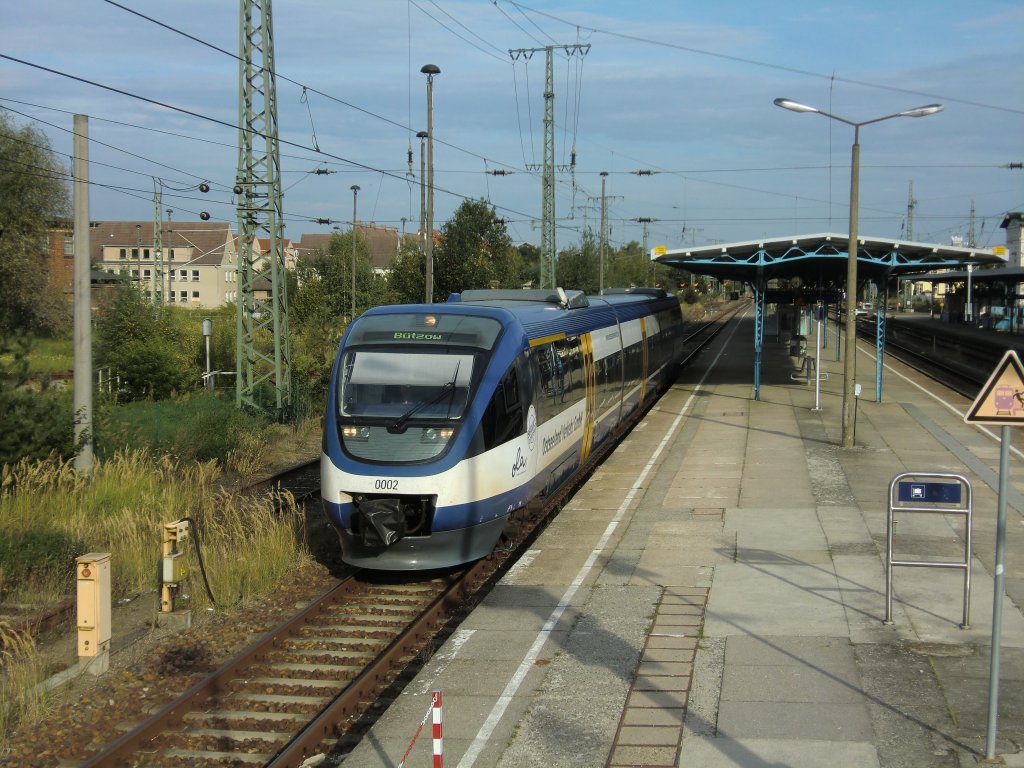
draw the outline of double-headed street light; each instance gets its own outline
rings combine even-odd
[[[355,278],[356,268],[356,233],[357,211],[357,194],[360,188],[357,184],[350,187],[353,194],[352,234],[351,261],[351,317],[350,322],[355,320],[356,300],[356,282]]]
[[[432,88],[434,76],[441,73],[439,67],[433,64],[427,64],[420,68],[422,73],[427,75],[427,194],[426,217],[425,280],[425,303],[433,303],[433,192],[434,188],[433,179],[433,136],[432,113]]]
[[[854,127],[854,140],[851,153],[851,179],[849,213],[848,259],[846,285],[846,347],[844,361],[844,385],[842,405],[842,448],[853,448],[855,443],[855,420],[853,410],[855,406],[856,344],[856,314],[857,264],[858,252],[857,237],[859,194],[859,158],[860,154],[859,127],[898,117],[922,117],[942,111],[944,107],[940,104],[932,104],[864,121],[856,122],[786,98],[778,98],[773,101],[776,106],[796,112],[815,113]]]

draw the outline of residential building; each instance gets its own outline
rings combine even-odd
[[[417,244],[417,237],[415,233],[401,233],[397,227],[378,226],[374,223],[367,224],[356,220],[356,234],[366,242],[370,253],[374,274],[380,276],[388,274],[391,270],[393,261],[398,254],[403,236],[408,244]],[[308,258],[317,251],[328,247],[333,234],[303,234],[297,247],[297,256]]]
[[[202,308],[216,308],[235,300],[237,295],[237,270],[236,239],[229,224],[223,222],[197,221],[165,222],[162,233],[163,263],[163,294],[166,305]],[[95,222],[90,225],[90,255],[93,264],[100,270],[125,276],[139,284],[145,296],[151,299],[156,287],[156,266],[153,221]]]

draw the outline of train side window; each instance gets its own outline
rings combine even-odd
[[[522,403],[516,367],[514,363],[499,383],[483,415],[481,422],[482,449],[486,451],[525,433],[525,429]]]
[[[533,348],[531,356],[539,373],[537,397],[538,423],[543,423],[557,413],[556,403],[556,387],[557,373],[555,369],[555,358],[550,343]]]
[[[553,351],[562,377],[558,386],[559,395],[555,407],[559,410],[582,399],[584,395],[584,387],[582,365],[582,355],[579,338],[573,337],[553,342]]]

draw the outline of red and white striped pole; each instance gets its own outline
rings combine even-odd
[[[442,714],[441,691],[436,689],[433,693],[433,768],[443,768]]]

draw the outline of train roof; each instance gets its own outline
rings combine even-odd
[[[663,289],[642,288],[607,291],[598,296],[586,296],[582,291],[557,289],[495,290],[468,290],[451,295],[446,303],[437,304],[392,305],[379,307],[369,311],[375,314],[393,314],[407,312],[443,312],[477,314],[497,318],[506,325],[518,323],[528,338],[537,338],[560,334],[574,335],[613,325],[619,320],[629,319],[646,313],[646,309],[650,304],[668,299],[669,295]]]

